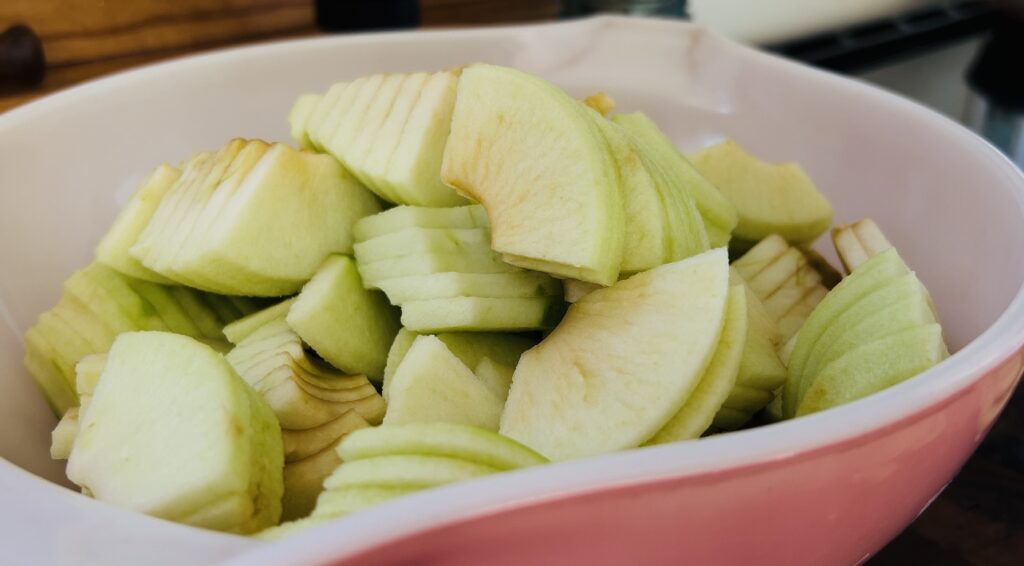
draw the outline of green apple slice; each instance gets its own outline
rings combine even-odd
[[[63,285],[64,293],[74,296],[83,303],[90,305],[94,312],[101,313],[105,321],[118,333],[136,330],[163,330],[168,328],[154,308],[134,291],[127,277],[100,263],[93,263],[74,273]]]
[[[557,324],[564,310],[564,304],[558,297],[507,298],[457,297],[452,298],[405,302],[402,306],[401,322],[403,326],[413,331],[423,333],[465,331],[489,332],[494,331],[513,332],[552,328]]]
[[[848,274],[875,255],[893,247],[872,219],[867,218],[850,225],[846,225],[835,228],[832,233],[833,243]]]
[[[736,383],[748,331],[747,320],[746,289],[741,285],[730,287],[724,323],[719,342],[709,365],[692,392],[681,407],[657,433],[644,444],[650,445],[660,444],[698,438],[710,427],[715,416],[731,393]]]
[[[514,371],[514,366],[503,365],[489,358],[484,358],[473,368],[473,372],[477,377],[493,394],[504,402],[507,398],[510,389]]]
[[[347,436],[338,448],[338,452],[346,462],[375,458],[383,456],[418,455],[452,458],[490,467],[496,470],[509,470],[547,463],[547,459],[531,449],[511,439],[491,431],[471,426],[442,423],[420,423],[405,425],[391,425],[361,430]]]
[[[806,265],[806,259],[800,250],[794,247],[790,248],[758,273],[746,281],[750,288],[761,301],[765,301],[787,281],[797,275],[800,269]]]
[[[308,93],[299,96],[289,112],[288,119],[291,137],[297,144],[300,149],[308,149],[312,150],[314,147],[309,137],[308,127],[309,121],[317,106],[323,97],[319,94],[315,93]]]
[[[523,443],[555,461],[638,446],[659,431],[687,400],[711,361],[723,328],[729,284],[728,257],[723,248],[644,272],[594,292],[573,305],[557,328],[535,347],[523,354],[518,364],[501,423],[501,433]]]
[[[468,67],[462,73],[442,168],[442,179],[461,193],[484,205],[492,226],[492,247],[512,264],[567,277],[608,285],[617,279],[622,258],[625,227],[623,200],[609,147],[587,114],[588,110],[552,84],[522,71],[479,63]]]
[[[685,191],[694,202],[704,221],[712,247],[719,247],[727,244],[731,234],[737,223],[737,212],[731,202],[707,179],[700,175],[694,167],[678,150],[675,145],[650,118],[638,112],[629,114],[620,114],[613,116],[612,120],[622,126],[643,142],[652,160],[659,162],[671,176],[673,189],[680,191]]]
[[[488,230],[479,228],[459,229],[437,228],[422,228],[412,227],[354,244],[354,253],[361,263],[367,263],[419,254],[437,254],[441,255],[469,253],[485,253],[490,251],[490,236]]]
[[[361,132],[365,122],[370,114],[369,110],[372,103],[379,98],[383,99],[388,95],[381,91],[387,77],[383,74],[375,74],[355,80],[351,88],[353,92],[350,104],[341,109],[336,125],[330,133],[324,143],[324,149],[348,168],[349,158],[349,148]]]
[[[306,459],[316,455],[326,449],[331,449],[340,438],[356,430],[370,426],[365,420],[353,411],[348,411],[337,418],[317,427],[304,430],[282,430],[282,439],[286,464]]]
[[[341,96],[347,89],[349,83],[345,82],[335,83],[321,96],[306,122],[306,132],[311,144],[316,151],[324,151],[324,147],[322,133],[327,134],[328,119],[338,107],[338,102]]]
[[[779,235],[773,234],[764,238],[734,262],[732,266],[744,280],[748,281],[774,262],[791,248],[790,244]]]
[[[314,123],[310,131],[311,140],[320,152],[328,152],[328,147],[341,122],[352,106],[360,90],[370,77],[361,77],[349,83],[336,83],[329,88],[322,103],[328,107],[322,112],[322,120]]]
[[[427,275],[446,272],[479,273],[514,273],[522,270],[503,261],[500,257],[489,250],[482,250],[477,253],[412,255],[366,263],[359,262],[358,267],[364,286],[369,289],[377,289],[382,282],[387,280],[417,275]]]
[[[418,335],[418,334],[403,327],[398,332],[389,350],[384,371],[381,390],[383,398],[386,402],[390,400],[390,395],[389,390],[394,374]]]
[[[924,371],[938,363],[948,355],[942,336],[942,329],[937,323],[924,326],[912,328],[853,349],[818,372],[800,400],[795,411],[796,416],[806,415],[859,399],[892,386]]]
[[[795,163],[769,163],[750,155],[732,139],[700,150],[691,157],[692,163],[702,175],[714,183],[736,208],[738,219],[734,232],[736,238],[755,242],[772,234],[779,234],[791,242],[802,243],[815,241],[831,224],[833,211],[831,206],[799,165]]]
[[[283,472],[284,494],[282,500],[282,520],[293,520],[308,516],[315,508],[318,496],[323,492],[323,481],[343,462],[332,446],[317,454],[304,459],[287,464],[284,468]]]
[[[425,455],[391,455],[346,462],[324,481],[324,487],[330,492],[358,488],[382,488],[423,489],[471,479],[501,471],[492,467],[460,459]]]
[[[816,307],[824,298],[829,290],[821,286],[817,286],[810,289],[799,302],[778,320],[778,328],[783,335],[784,339],[788,340],[796,335],[807,319]]]
[[[394,192],[402,197],[404,204],[435,207],[454,206],[466,203],[465,199],[444,183],[441,178],[442,160],[445,147],[453,121],[453,110],[456,100],[456,89],[460,81],[458,73],[450,71],[442,71],[431,75],[426,81],[404,125],[401,136],[389,161],[384,178],[386,184],[394,188]]]
[[[54,414],[60,417],[79,402],[70,379],[65,372],[64,364],[60,359],[55,349],[42,334],[38,327],[34,327],[25,332],[24,339],[26,348],[23,363],[36,383]]]
[[[79,423],[79,409],[76,407],[71,407],[61,418],[51,434],[51,443],[50,454],[52,459],[57,460],[66,460],[69,456],[73,447],[74,442],[80,430]]]
[[[353,164],[354,172],[379,194],[388,194],[393,202],[408,202],[407,198],[400,192],[400,188],[391,185],[386,178],[388,166],[401,140],[409,116],[420,97],[424,86],[431,74],[420,72],[405,75],[393,102],[381,126],[373,135],[371,144],[358,164]]]
[[[399,305],[413,301],[453,298],[463,296],[491,298],[527,298],[559,295],[561,291],[558,281],[545,274],[532,272],[499,273],[495,274],[481,273],[466,273],[446,272],[389,279],[379,282],[379,286],[392,304]]]
[[[287,313],[287,322],[304,341],[329,363],[347,373],[363,374],[378,381],[382,378],[388,350],[399,328],[398,315],[381,293],[364,289],[355,262],[347,256],[334,255],[328,258],[314,276],[303,288]]]
[[[433,336],[419,336],[414,342],[402,360],[390,382],[388,404],[383,423],[388,426],[415,423],[445,422],[470,425],[492,430],[497,430],[503,406],[502,401],[491,392],[462,361],[452,354],[445,344]]]
[[[798,268],[794,274],[766,297],[763,301],[763,305],[773,320],[778,321],[798,303],[813,288],[822,284],[822,278],[818,271],[808,264]]]
[[[272,322],[284,320],[296,299],[292,298],[281,302],[246,316],[225,326],[223,332],[226,338],[236,346],[257,331]]]
[[[181,171],[170,165],[162,164],[141,183],[128,203],[121,211],[97,247],[95,253],[97,261],[130,276],[159,283],[170,283],[170,280],[145,267],[140,261],[130,255],[129,250],[136,242],[150,220],[165,195],[181,175]]]
[[[364,217],[356,222],[353,228],[353,233],[357,242],[362,242],[410,228],[437,229],[443,228],[454,229],[489,228],[489,223],[485,210],[479,205],[442,208],[432,208],[413,206],[398,206],[376,214]]]
[[[408,487],[365,487],[361,488],[347,488],[339,490],[330,490],[322,492],[318,499],[311,518],[323,520],[341,517],[420,490],[420,488]]]
[[[68,477],[97,498],[112,504],[172,520],[184,519],[232,496],[245,496],[250,504],[228,524],[217,525],[228,531],[253,532],[277,523],[280,511],[282,451],[279,428],[268,407],[257,398],[219,354],[191,338],[160,332],[123,333],[114,344],[68,461]],[[176,407],[172,413],[165,410],[167,406]]]
[[[377,192],[375,178],[365,174],[366,165],[375,141],[384,128],[399,96],[403,91],[403,86],[412,75],[400,74],[389,74],[384,76],[382,83],[370,102],[362,122],[359,126],[358,131],[352,138],[345,153],[345,165],[351,171],[369,188]]]
[[[807,362],[822,335],[825,334],[832,322],[861,300],[909,272],[906,266],[893,248],[872,258],[860,267],[857,272],[847,277],[820,302],[800,329],[800,335],[790,359],[789,370],[790,376],[802,376]],[[801,379],[794,377],[787,380],[784,391],[783,408],[787,416],[794,416],[800,397]]]

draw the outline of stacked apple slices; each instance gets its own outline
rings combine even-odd
[[[56,414],[61,415],[79,403],[75,390],[75,365],[87,355],[106,352],[120,333],[141,330],[163,330],[191,336],[215,345],[224,343],[223,326],[257,309],[258,303],[252,299],[214,295],[179,286],[166,286],[124,275],[99,263],[93,263],[72,275],[63,285],[63,294],[54,308],[42,314],[36,324],[25,333],[26,350],[25,365],[38,384]]]
[[[330,253],[350,253],[352,243],[351,228],[356,219],[380,210],[377,199],[330,157],[296,150],[284,145],[236,139],[214,153],[200,153],[183,164],[180,175],[169,181],[170,175],[157,175],[160,189],[138,195],[139,200],[159,200],[159,204],[129,207],[124,213],[123,227],[107,238],[103,250],[125,250],[147,270],[160,277],[199,289],[231,295],[280,296],[298,291]]]
[[[331,154],[377,195],[391,203],[433,207],[456,206],[467,202],[450,187],[441,182],[439,174],[442,156],[449,130],[459,71],[443,71],[438,73],[377,74],[333,85],[324,95],[304,95],[298,99],[289,117],[293,137],[301,145]]]
[[[192,338],[164,332],[130,332],[119,335],[106,357],[80,362],[79,380],[83,397],[76,428],[71,420],[63,420],[54,435],[54,451],[68,454],[67,475],[87,495],[108,503],[190,525],[238,533],[252,533],[278,523],[281,511],[282,473],[282,444],[280,430],[272,412],[253,390],[242,381],[219,353]]]
[[[289,519],[308,515],[321,489],[323,479],[341,463],[333,449],[345,435],[357,429],[380,423],[385,411],[384,401],[364,375],[346,375],[308,355],[301,338],[289,325],[286,318],[298,300],[283,303],[239,321],[224,330],[236,345],[226,356],[227,360],[250,386],[266,401],[280,424],[284,441],[284,517]]]
[[[488,222],[481,206],[474,205],[454,208],[428,208],[401,206],[357,221],[355,253],[363,285],[370,289],[382,289],[392,303],[402,308],[401,322],[405,328],[418,332],[436,332],[462,330],[487,331],[509,331],[551,328],[561,314],[560,284],[549,276],[511,266],[490,248]]]
[[[851,273],[825,297],[812,313],[798,335],[789,363],[789,375],[783,395],[783,414],[788,417],[808,414],[864,397],[900,382],[933,366],[948,355],[939,323],[928,292],[873,222],[863,221],[851,227],[839,227],[834,234],[837,250]]]

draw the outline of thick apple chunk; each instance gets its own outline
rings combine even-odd
[[[736,208],[739,219],[733,234],[736,238],[755,242],[772,234],[779,234],[792,243],[811,243],[832,225],[832,206],[820,193],[802,168],[795,163],[776,164],[763,161],[749,154],[733,140],[727,140],[697,152],[691,158],[698,171],[718,187]]]
[[[351,253],[352,226],[357,219],[380,210],[378,201],[331,157],[298,151],[281,144],[267,145],[262,142],[235,140],[203,164],[193,164],[170,189],[131,251],[145,266],[170,279],[205,290],[227,294],[257,296],[278,296],[296,292],[313,274],[330,253]]]
[[[354,261],[348,256],[331,256],[304,287],[288,311],[287,322],[295,332],[321,356],[333,366],[351,374],[363,374],[379,382],[382,378],[388,350],[399,328],[398,314],[381,293],[364,289]]]
[[[558,275],[608,285],[616,281],[621,263],[625,229],[623,202],[615,162],[604,139],[583,106],[556,87],[539,78],[517,70],[479,63],[463,69],[442,167],[442,180],[483,205],[492,225],[492,247],[513,264]]]
[[[724,321],[729,284],[728,256],[723,248],[650,270],[591,293],[572,306],[559,326],[541,343],[521,356],[501,421],[501,432],[535,449],[551,459],[561,460],[638,446],[655,435],[684,404],[707,369],[718,344]]]
[[[217,352],[191,338],[160,332],[139,332],[122,334],[111,349],[88,411],[84,413],[68,464],[68,477],[99,500],[171,520],[186,521],[221,530],[248,533],[276,524],[280,515],[282,452],[280,430],[272,413]],[[230,501],[230,513],[216,513],[216,520],[209,520],[211,509],[222,509]]]

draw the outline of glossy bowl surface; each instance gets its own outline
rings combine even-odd
[[[65,564],[208,564],[231,558],[242,564],[552,563],[847,564],[858,562],[898,533],[950,480],[988,430],[1020,378],[1024,337],[1024,177],[1011,163],[975,135],[927,109],[880,90],[753,51],[685,23],[605,17],[541,26],[349,36],[279,43],[185,59],[115,76],[52,96],[0,116],[0,456],[0,563]],[[641,110],[651,115],[687,151],[729,136],[769,159],[800,161],[834,204],[839,222],[870,216],[877,220],[933,293],[954,355],[941,365],[888,391],[825,413],[759,429],[525,470],[416,494],[271,545],[168,523],[105,506],[62,487],[62,467],[47,456],[52,417],[21,366],[21,333],[58,298],[61,280],[89,260],[93,246],[137,180],[160,161],[173,162],[237,136],[287,140],[286,113],[296,95],[366,73],[444,68],[474,61],[508,64],[536,72],[580,96],[602,89],[614,95],[621,111]]]

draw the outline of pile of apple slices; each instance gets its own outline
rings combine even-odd
[[[491,249],[489,224],[483,207],[475,205],[452,208],[431,208],[400,206],[360,220],[355,227],[356,243],[354,247],[360,275],[367,289],[381,289],[392,303],[402,308],[402,326],[415,332],[478,331],[521,331],[553,327],[563,311],[559,283],[547,274],[527,271],[510,265]]]
[[[833,242],[848,275],[842,277],[810,245],[832,225],[833,209],[797,164],[763,162],[729,139],[685,157],[651,119],[641,113],[615,114],[612,97],[600,93],[579,101],[543,79],[514,69],[480,64],[438,73],[378,74],[336,84],[325,93],[300,96],[288,119],[301,149],[240,138],[174,166],[162,165],[146,178],[96,250],[96,261],[67,280],[61,300],[26,333],[26,364],[59,418],[50,454],[68,461],[68,476],[85,494],[113,504],[196,526],[275,538],[419,490],[539,464],[701,437],[824,410],[872,394],[924,371],[948,355],[931,297],[872,220],[834,229]]]

